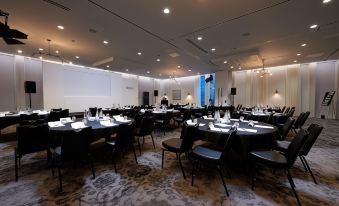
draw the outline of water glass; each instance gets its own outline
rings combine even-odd
[[[72,121],[75,122],[76,121],[76,117],[74,116],[72,116]]]
[[[241,122],[244,120],[244,116],[240,116],[240,118],[239,118]]]
[[[85,118],[81,121],[86,125],[87,125],[87,119]]]

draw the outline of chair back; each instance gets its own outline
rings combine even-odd
[[[140,136],[144,136],[152,134],[153,130],[154,130],[155,122],[154,118],[152,117],[143,117],[141,121],[140,134]]]
[[[297,158],[305,142],[308,137],[308,133],[306,130],[300,129],[297,134],[292,141],[289,146],[285,155],[287,160],[287,168],[293,167],[292,166]]]
[[[20,121],[31,120],[35,120],[39,119],[39,115],[37,113],[33,113],[31,114],[21,114],[20,117]]]
[[[64,110],[60,111],[59,116],[60,118],[64,118],[69,117],[69,109],[62,109]]]
[[[182,143],[180,147],[180,150],[184,151],[188,151],[188,150],[192,149],[194,138],[196,137],[198,129],[198,124],[194,126],[189,126],[185,121],[183,124],[181,135]]]
[[[43,123],[44,124],[31,125],[33,124],[23,125],[18,125],[17,128],[17,151],[20,156],[36,152],[43,151],[49,149],[49,129],[47,124]]]
[[[232,129],[230,132],[230,134],[225,134],[225,138],[227,138],[224,145],[222,152],[220,161],[222,162],[220,163],[224,163],[224,161],[227,156],[231,150],[235,140],[237,131],[236,129]],[[223,133],[222,137],[224,135]]]
[[[38,119],[36,120],[26,120],[20,121],[20,125],[37,125],[46,123],[44,119]]]
[[[164,119],[164,125],[168,125],[169,124],[171,119],[173,115],[173,113],[171,112],[166,112]]]
[[[95,117],[97,112],[97,107],[92,107],[94,108],[89,108],[89,112],[90,111],[92,117]]]
[[[294,126],[296,129],[301,128],[300,125],[303,118],[305,114],[304,112],[301,112],[297,119],[295,120],[294,125]]]
[[[62,108],[55,108],[51,109],[51,111],[58,112],[62,111]]]
[[[290,107],[287,107],[284,113],[284,114],[288,114],[290,110]]]
[[[184,121],[188,120],[191,116],[191,111],[189,110],[185,110],[183,116],[183,121]]]
[[[303,118],[301,119],[299,127],[302,128],[308,118],[310,114],[310,113],[308,110],[306,113],[305,111]]]
[[[286,106],[283,106],[283,107],[280,112],[280,113],[284,113]]]
[[[309,135],[301,150],[300,155],[302,155],[307,156],[307,155],[311,149],[315,142],[319,136],[323,129],[323,127],[317,124],[311,124],[308,128],[307,130],[309,134]]]
[[[116,147],[119,148],[124,148],[128,147],[131,143],[132,145],[134,140],[135,127],[135,123],[133,121],[132,123],[126,124],[121,124],[119,125],[117,134],[116,139]]]
[[[281,136],[282,140],[286,139],[287,136],[295,121],[296,120],[291,117],[289,117],[283,126],[281,130]]]
[[[55,121],[59,121],[60,119],[60,112],[62,111],[51,111],[47,119],[48,119],[49,122]]]
[[[291,117],[292,117],[295,111],[295,108],[293,106],[288,113],[288,116]]]
[[[65,132],[61,141],[61,160],[63,161],[67,161],[82,160],[87,158],[89,152],[90,144],[90,140],[92,137],[92,129],[91,127],[87,127],[79,130],[70,130]]]

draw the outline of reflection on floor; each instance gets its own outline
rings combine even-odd
[[[226,197],[222,184],[217,173],[207,171],[203,171],[197,175],[194,188],[190,184],[190,177],[191,163],[185,157],[183,161],[188,178],[184,180],[174,155],[167,153],[165,161],[165,167],[161,170],[161,140],[172,137],[179,137],[179,130],[166,133],[166,138],[160,133],[156,133],[157,150],[153,149],[150,139],[146,138],[141,157],[138,156],[139,165],[135,164],[133,154],[128,154],[118,160],[118,173],[114,173],[114,167],[109,158],[104,161],[99,151],[95,158],[97,179],[92,180],[90,166],[86,164],[85,168],[71,169],[64,169],[63,174],[64,192],[59,194],[57,177],[52,177],[50,170],[46,169],[45,153],[28,155],[23,158],[19,170],[19,182],[14,181],[14,158],[13,149],[15,144],[13,131],[15,126],[2,131],[2,135],[0,139],[0,205],[132,205],[262,205],[297,205],[285,174],[281,171],[274,175],[271,170],[267,169],[262,170],[257,182],[255,191],[250,190],[250,179],[243,173],[235,169],[231,170],[232,179],[225,177],[231,197]],[[318,181],[318,185],[314,184],[310,175],[305,171],[299,158],[291,171],[293,177],[303,205],[339,205],[339,140],[338,136],[339,121],[331,120],[309,119],[306,125],[315,122],[326,126],[307,158],[310,165]]]

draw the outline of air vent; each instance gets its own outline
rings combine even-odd
[[[91,28],[89,30],[90,33],[96,33],[97,31],[95,29]]]
[[[315,58],[320,57],[324,55],[324,53],[315,53],[313,54],[308,55],[304,58]]]
[[[42,0],[45,2],[57,7],[66,11],[70,11],[71,9],[61,4],[51,0]]]

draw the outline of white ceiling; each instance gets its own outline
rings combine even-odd
[[[52,0],[71,9],[67,11],[41,0],[10,0],[2,1],[0,9],[10,13],[9,20],[9,25],[13,28],[21,30],[29,35],[26,45],[7,45],[0,39],[0,51],[14,53],[19,49],[23,50],[23,55],[30,56],[40,48],[48,49],[46,38],[52,40],[51,52],[60,51],[59,55],[67,61],[82,65],[91,66],[95,63],[113,56],[113,61],[97,66],[106,70],[109,63],[111,70],[120,71],[126,70],[130,73],[159,78],[167,78],[175,72],[175,76],[187,76],[199,73],[210,73],[218,70],[229,69],[232,65],[236,71],[239,66],[243,69],[254,68],[260,66],[261,58],[265,59],[265,66],[272,66],[292,64],[295,59],[299,63],[339,59],[339,2],[336,0],[324,5],[321,0],[263,0],[259,1],[247,0],[228,1],[224,0],[184,0],[180,1],[166,0],[87,0]],[[165,7],[169,7],[172,12],[168,15],[161,13]],[[318,31],[308,28],[313,24],[321,25]],[[178,53],[179,57],[170,57],[170,53]],[[62,25],[66,28],[62,30],[57,29],[57,25]],[[197,36],[203,36],[203,41],[196,40]],[[102,44],[103,40],[109,41],[108,45]],[[307,47],[301,47],[301,43],[307,43]],[[95,29],[96,33],[90,32],[89,29]],[[211,52],[210,48],[216,48],[215,52]],[[143,52],[141,56],[137,55],[139,51]],[[75,56],[81,57],[76,60]],[[161,61],[157,62],[158,57]],[[224,64],[225,59],[228,63]]]

